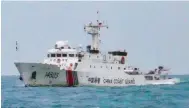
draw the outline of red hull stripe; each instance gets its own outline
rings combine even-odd
[[[73,80],[74,81],[72,70],[68,70],[66,71],[67,75],[67,82],[68,86],[73,86],[74,84]]]

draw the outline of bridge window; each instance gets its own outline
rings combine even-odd
[[[120,67],[118,67],[118,70],[120,70]]]
[[[156,80],[159,80],[159,77],[154,76],[155,81]]]
[[[67,57],[67,54],[62,54],[62,57]]]
[[[69,57],[74,57],[74,54],[69,54]]]
[[[112,70],[112,67],[111,68]]]
[[[61,57],[61,54],[57,54],[57,57]]]
[[[112,52],[108,52],[108,53],[113,55],[114,56],[127,56],[127,52],[123,51],[125,52],[118,51],[114,51]]]
[[[77,53],[76,56],[77,57],[78,57]]]
[[[125,73],[129,74],[130,75],[139,75],[139,72],[130,72],[126,71]]]
[[[51,57],[55,57],[55,54],[51,54]]]
[[[145,79],[148,80],[153,80],[153,77],[151,76],[145,76]]]
[[[47,57],[50,57],[49,53],[48,55],[47,53]]]

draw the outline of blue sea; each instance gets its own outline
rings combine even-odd
[[[2,108],[189,108],[189,75],[182,76],[173,76],[181,78],[181,83],[173,85],[155,85],[141,86],[119,87],[24,87],[23,83],[18,78],[18,76],[1,76],[2,83],[1,102]]]

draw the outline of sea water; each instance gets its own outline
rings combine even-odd
[[[173,85],[156,85],[140,86],[118,87],[24,87],[23,83],[20,81],[18,76],[2,76],[1,86],[2,90],[1,95],[1,107],[4,108],[189,108],[189,75],[182,76],[172,76],[174,77],[178,77],[181,79],[181,83]]]

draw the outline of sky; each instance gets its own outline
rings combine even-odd
[[[104,51],[125,49],[128,53],[127,63],[132,66],[136,66],[142,69],[153,69],[160,65],[163,65],[171,69],[171,74],[189,74],[189,2],[165,2],[161,1],[157,2],[129,1],[115,2],[117,1],[101,2],[73,2],[59,1],[55,2],[49,1],[38,2],[34,1],[28,2],[19,1],[21,2],[2,1],[2,12],[1,16],[2,20],[1,25],[2,29],[1,40],[1,52],[2,64],[1,75],[17,75],[19,74],[14,64],[15,61],[30,62],[42,62],[46,56],[47,50],[54,47],[56,41],[63,40],[67,40],[73,47],[82,44],[84,48],[91,43],[91,36],[87,35],[83,29],[84,25],[92,21],[96,21],[97,17],[96,11],[99,10],[99,19],[106,21],[110,28],[101,30],[101,41],[102,39],[101,50]],[[19,50],[17,53],[15,46],[17,40],[19,44]]]

